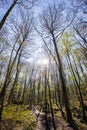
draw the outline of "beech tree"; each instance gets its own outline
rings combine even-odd
[[[74,124],[70,108],[69,103],[69,101],[67,93],[66,84],[63,71],[62,63],[60,55],[58,50],[58,46],[57,46],[59,35],[61,29],[62,31],[62,27],[60,26],[62,26],[60,22],[60,18],[62,21],[62,11],[64,10],[64,6],[63,5],[59,5],[57,8],[55,4],[48,6],[47,10],[44,11],[41,16],[41,20],[42,24],[41,23],[42,28],[44,31],[47,37],[48,38],[49,38],[54,46],[55,51],[57,58],[58,64],[57,68],[58,66],[58,69],[59,73],[62,86],[63,99],[64,101],[66,113],[66,118],[67,122],[71,124],[74,128],[75,126],[75,124]]]
[[[31,15],[29,16],[28,14],[27,16],[25,15],[25,20],[24,18],[23,16],[22,18],[23,14],[20,18],[21,18],[20,21],[22,23],[17,23],[18,21],[13,22],[14,27],[13,27],[14,29],[12,29],[16,31],[14,31],[15,35],[14,33],[15,41],[11,52],[9,61],[6,74],[5,78],[0,94],[0,105],[1,103],[0,110],[0,119],[1,119],[3,107],[4,100],[6,92],[6,88],[7,89],[11,79],[12,79],[12,75],[15,65],[17,68],[15,69],[17,70],[15,80],[14,82],[12,92],[15,86],[15,82],[16,83],[18,76],[17,78],[18,72],[18,68],[20,61],[21,54],[23,50],[26,45],[27,43],[28,45],[27,41],[29,41],[31,32],[32,32],[33,26],[32,27],[33,22],[33,19]],[[15,55],[13,59],[13,57],[15,49],[16,49]],[[17,59],[18,59],[17,67],[16,65]],[[16,24],[16,28],[15,29],[15,24]],[[24,23],[24,19],[25,21]]]
[[[85,112],[83,98],[81,88],[82,86],[81,81],[82,83],[81,78],[78,68],[78,66],[77,65],[74,57],[76,56],[72,54],[74,53],[74,51],[73,47],[75,47],[75,43],[71,43],[73,42],[68,39],[73,36],[69,36],[69,35],[70,34],[66,33],[65,34],[63,38],[62,39],[62,43],[64,44],[65,52],[66,57],[67,55],[66,59],[70,70],[71,74],[73,77],[74,85],[76,89],[76,93],[77,91],[79,101],[82,108],[82,118],[85,119]],[[72,61],[71,59],[72,57]]]
[[[3,17],[0,23],[0,30],[1,30],[6,20],[13,9],[16,5],[17,4],[21,5],[22,6],[27,9],[28,9],[32,8],[34,4],[36,1],[37,0],[26,0],[24,1],[20,0],[22,1],[16,0],[12,0],[12,3],[7,11]]]

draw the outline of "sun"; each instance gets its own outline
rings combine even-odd
[[[48,65],[49,62],[47,58],[42,58],[44,59],[40,59],[42,60],[40,61],[42,65]]]
[[[37,63],[39,64],[37,65],[44,66],[48,66],[49,62],[48,58],[42,58],[40,59],[39,59]]]

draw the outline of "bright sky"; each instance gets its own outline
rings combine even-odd
[[[33,8],[34,10],[34,16],[37,21],[38,18],[38,14],[40,14],[42,9],[44,8],[45,9],[47,5],[47,3],[49,3],[56,2],[54,3],[61,2],[65,2],[65,6],[67,7],[70,6],[71,8],[71,5],[72,1],[74,1],[74,3],[77,1],[78,3],[82,1],[80,0],[43,0],[39,0],[38,5]],[[36,63],[40,64],[40,63],[44,65],[44,64],[48,64],[47,58],[44,58],[47,56],[42,56],[45,54],[43,53],[44,51],[45,50],[41,49],[42,47],[41,43],[42,44],[40,39],[37,35],[35,38],[35,39],[34,43],[35,41],[37,45],[37,50],[31,55],[33,55],[33,59],[30,60],[32,61],[36,59],[39,61]],[[1,20],[7,9],[8,9],[10,4],[11,4],[13,0],[6,0],[7,2],[6,4],[5,0],[1,0],[0,1],[0,18]],[[14,16],[15,13],[15,16],[18,15],[17,10],[17,6],[15,6],[15,8],[13,10],[10,15],[12,14]],[[65,14],[66,16],[66,11]],[[1,2],[3,1],[3,3]]]

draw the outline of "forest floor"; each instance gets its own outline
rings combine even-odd
[[[54,130],[53,125],[52,119],[50,114],[45,115],[45,113],[41,112],[40,113],[38,119],[36,120],[34,115],[31,114],[32,111],[28,109],[25,108],[25,106],[19,105],[11,105],[4,107],[4,109],[2,118],[2,122],[0,124],[0,130]],[[57,130],[76,130],[74,129],[73,129],[70,127],[68,125],[63,118],[62,118],[60,113],[58,112],[57,112],[54,117],[54,122],[56,129]],[[82,123],[79,121],[81,120],[76,118],[75,120],[78,125],[79,129],[80,130],[87,130],[87,124],[83,123]]]
[[[46,117],[45,113],[40,113],[38,119],[36,121],[36,126],[34,130],[54,130],[54,129],[53,125],[51,116],[49,113]],[[58,130],[76,130],[72,128],[67,124],[69,123],[66,123],[64,119],[59,115],[55,115],[54,119],[55,129]],[[78,130],[87,130],[87,124],[83,123],[80,122],[80,119],[75,119],[76,122],[78,127]]]
[[[36,122],[36,125],[35,130],[54,130],[54,129],[52,121],[51,117],[49,114],[47,117],[47,120],[45,119],[46,117],[45,118],[46,115],[44,113],[40,113],[40,114]],[[62,118],[58,117],[55,117],[54,120],[55,125],[56,129],[57,130],[74,130],[72,128],[67,125],[67,123],[65,123],[65,122]]]
[[[9,105],[5,107],[4,106],[4,110],[2,116],[2,120],[0,124],[0,130],[34,130],[35,126],[35,122],[34,118],[31,114],[31,111],[25,108],[25,106],[21,105]]]

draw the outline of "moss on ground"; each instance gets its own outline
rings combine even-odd
[[[35,127],[35,122],[34,118],[31,114],[31,111],[30,110],[26,110],[25,106],[21,105],[11,105],[4,107],[2,118],[1,129],[2,130],[33,130]]]

